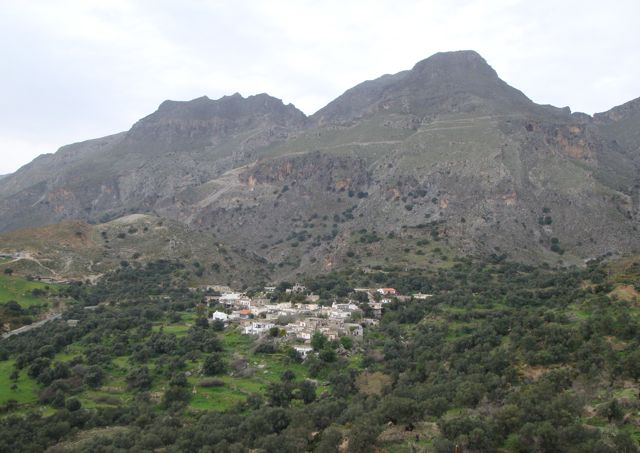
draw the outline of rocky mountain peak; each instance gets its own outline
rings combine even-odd
[[[128,148],[138,152],[158,154],[169,152],[201,149],[209,147],[216,147],[224,141],[235,137],[242,142],[242,136],[248,134],[256,137],[257,143],[242,144],[243,149],[264,145],[287,136],[289,131],[299,129],[305,124],[306,116],[292,104],[285,105],[281,100],[263,93],[245,98],[238,93],[213,100],[205,96],[188,101],[164,101],[154,113],[138,121],[127,134],[125,141]]]
[[[347,122],[379,113],[398,113],[424,116],[451,111],[460,111],[481,109],[490,112],[509,110],[531,110],[535,105],[521,92],[502,81],[492,67],[476,51],[455,51],[438,53],[418,63],[410,70],[364,82],[349,90],[311,117],[321,124]]]
[[[414,76],[419,75],[427,75],[431,77],[442,76],[463,75],[467,77],[487,76],[497,79],[498,75],[482,56],[476,52],[471,50],[462,50],[464,51],[441,52],[433,55],[415,64],[411,71]]]
[[[245,98],[237,92],[232,95],[213,100],[204,96],[188,101],[175,101],[167,100],[161,103],[157,111],[138,122],[143,123],[186,121],[199,121],[208,122],[216,120],[244,121],[260,117],[266,117],[280,125],[301,123],[305,119],[305,115],[292,104],[286,105],[279,99],[264,93],[251,96]]]

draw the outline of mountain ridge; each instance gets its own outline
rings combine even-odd
[[[129,131],[61,148],[58,153],[39,158],[13,175],[0,179],[0,232],[73,218],[99,223],[134,213],[148,213],[214,232],[220,241],[252,251],[267,261],[274,275],[335,268],[351,261],[347,255],[353,247],[372,257],[389,252],[352,243],[359,230],[408,238],[407,229],[426,224],[423,242],[437,238],[455,253],[508,253],[523,260],[580,262],[590,257],[638,250],[638,177],[640,141],[636,100],[593,117],[563,108],[538,105],[502,80],[476,51],[438,53],[415,64],[412,69],[360,83],[309,117],[292,105],[265,94],[246,97],[236,94],[213,100],[203,96],[190,101],[164,101],[156,111],[135,123]]]

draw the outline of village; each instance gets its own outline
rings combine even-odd
[[[399,295],[395,288],[354,288],[352,293],[355,297],[340,301],[334,300],[329,303],[321,303],[319,296],[308,291],[301,283],[286,289],[284,298],[290,301],[282,301],[277,297],[273,297],[276,290],[275,286],[265,286],[263,291],[251,296],[224,286],[215,285],[197,288],[205,293],[204,299],[210,310],[210,320],[223,323],[226,328],[230,327],[238,329],[244,335],[260,336],[274,333],[296,342],[294,348],[303,359],[313,350],[310,344],[314,333],[319,332],[330,340],[337,340],[343,337],[349,337],[358,342],[363,338],[365,328],[378,325],[385,305],[395,302],[404,302],[412,299],[426,299],[432,295],[426,294]]]

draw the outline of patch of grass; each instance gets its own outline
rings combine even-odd
[[[638,392],[637,394],[637,389],[633,388],[624,388],[622,389],[616,390],[613,395],[616,399],[626,399],[632,401],[636,399]]]
[[[588,425],[602,428],[606,427],[608,424],[607,420],[604,418],[599,416],[595,416],[589,418],[583,421]]]
[[[196,387],[196,393],[191,397],[190,406],[196,409],[205,410],[216,410],[221,411],[229,408],[245,399],[246,395],[239,391],[230,388],[226,387],[212,387],[208,388]]]
[[[17,382],[17,386],[16,390],[10,389],[14,382],[9,378],[13,370],[14,359],[0,362],[0,404],[3,404],[10,400],[16,400],[20,405],[35,403],[37,400],[37,392],[38,386],[35,381],[27,377],[26,370],[21,370]]]
[[[64,362],[69,361],[76,356],[83,355],[85,351],[85,347],[79,343],[73,343],[73,344],[66,346],[63,351],[56,354],[54,358],[54,361]]]
[[[632,424],[624,424],[620,429],[621,431],[625,431],[629,433],[635,440],[636,442],[640,443],[640,429]]]
[[[282,354],[276,354],[270,355],[264,354],[266,355],[254,356],[255,361],[262,364],[264,368],[258,370],[255,376],[260,376],[265,380],[271,382],[280,382],[282,374],[287,370],[291,370],[295,373],[297,381],[302,380],[307,376],[307,371],[304,365],[298,363],[292,362],[287,363],[288,357]]]
[[[253,342],[252,338],[249,336],[240,334],[236,330],[232,329],[227,329],[222,336],[223,341],[225,349],[235,352],[241,353],[245,353],[249,351]]]
[[[157,332],[161,330],[165,333],[170,334],[174,334],[178,337],[185,336],[190,327],[190,326],[182,324],[173,324],[169,325],[161,324],[157,324],[152,327],[153,332]]]
[[[29,281],[17,276],[9,276],[4,274],[0,274],[0,302],[6,302],[10,300],[16,300],[23,308],[27,308],[33,305],[38,305],[47,303],[47,296],[33,296],[32,291],[36,289],[47,291],[47,287],[51,290],[57,289],[59,285],[45,283],[34,281]]]

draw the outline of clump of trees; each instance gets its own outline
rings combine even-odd
[[[74,328],[61,321],[0,342],[0,360],[14,360],[11,381],[17,386],[26,378],[39,387],[39,402],[56,410],[52,416],[11,414],[20,407],[10,400],[0,407],[7,416],[0,418],[0,451],[42,451],[84,430],[110,426],[123,428],[83,442],[84,450],[257,451],[276,452],[335,451],[346,442],[348,452],[365,452],[381,442],[380,434],[391,426],[420,436],[420,421],[435,422],[439,430],[432,442],[435,452],[451,452],[458,446],[467,451],[639,451],[626,420],[633,420],[639,404],[615,398],[610,391],[626,380],[640,380],[640,314],[634,304],[610,298],[612,285],[603,263],[593,262],[584,269],[553,269],[516,264],[498,256],[481,263],[458,258],[449,269],[407,269],[386,265],[365,272],[355,269],[310,278],[304,283],[324,300],[347,298],[355,286],[393,286],[405,295],[415,292],[433,293],[431,299],[386,303],[378,328],[368,328],[364,341],[355,345],[349,336],[333,341],[318,332],[311,340],[314,351],[303,363],[292,348],[284,355],[278,328],[254,345],[252,354],[268,354],[284,366],[279,378],[266,385],[264,389],[222,412],[185,410],[192,396],[186,364],[198,363],[197,387],[225,387],[234,366],[216,328],[198,315],[190,328],[179,336],[154,327],[155,320],[180,319],[179,312],[199,313],[200,296],[187,290],[181,263],[162,261],[143,266],[122,266],[93,286],[77,283],[63,290],[79,302],[64,315],[79,322]],[[100,388],[109,379],[118,357],[127,357],[127,371],[122,377],[132,398],[91,409],[80,403],[84,390]],[[56,359],[71,344],[83,351],[69,360]],[[359,353],[349,359],[342,356],[348,349]],[[597,408],[587,416],[584,404]],[[20,305],[4,304],[18,313]],[[288,284],[284,283],[277,290],[284,294]]]

